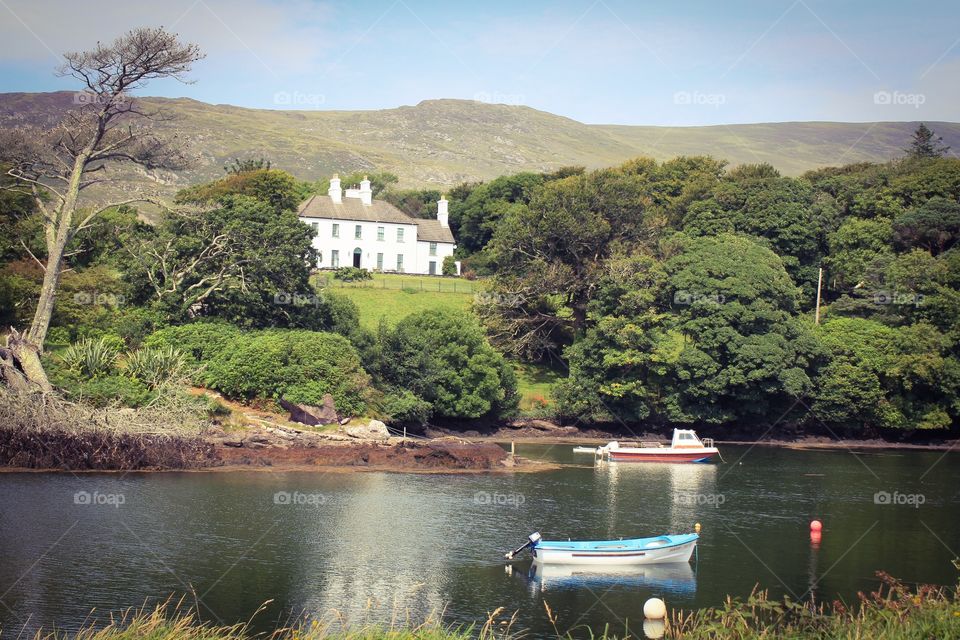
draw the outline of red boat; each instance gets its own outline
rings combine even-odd
[[[700,439],[693,430],[685,430],[675,429],[671,444],[666,446],[658,442],[643,442],[638,445],[614,441],[597,448],[597,455],[614,461],[689,463],[694,462],[706,462],[719,453],[711,438]]]

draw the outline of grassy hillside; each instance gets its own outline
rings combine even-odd
[[[883,161],[900,155],[917,123],[780,123],[701,127],[668,127],[589,125],[527,107],[489,104],[462,100],[432,100],[393,109],[365,111],[292,111],[247,109],[226,105],[211,105],[188,99],[144,98],[145,106],[163,110],[175,119],[163,125],[189,144],[198,161],[186,172],[160,174],[150,186],[168,195],[183,186],[222,175],[224,164],[234,157],[265,157],[302,179],[313,180],[328,176],[335,171],[388,170],[400,176],[400,186],[449,186],[462,181],[488,179],[511,172],[551,170],[565,165],[608,166],[642,154],[664,159],[683,154],[709,154],[737,163],[767,161],[793,176],[811,168],[866,160]],[[72,92],[34,94],[16,93],[0,94],[0,126],[51,123],[74,104]],[[928,123],[955,149],[960,148],[960,124]],[[144,175],[131,173],[122,179],[144,183]],[[111,188],[123,191],[122,183]]]

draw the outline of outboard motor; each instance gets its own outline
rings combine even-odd
[[[513,560],[515,556],[528,547],[533,546],[543,538],[539,532],[535,532],[530,535],[525,543],[516,549],[505,554],[505,558],[509,560]]]

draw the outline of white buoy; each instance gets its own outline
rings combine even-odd
[[[664,601],[658,598],[650,598],[644,603],[643,611],[645,618],[653,620],[663,620],[666,616],[666,607]]]

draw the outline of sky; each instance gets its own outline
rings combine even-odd
[[[627,0],[430,2],[414,0],[373,0],[358,2],[299,0],[182,0],[107,2],[96,0],[0,0],[0,92],[72,90],[78,87],[52,73],[63,51],[90,49],[98,40],[109,41],[136,26],[164,26],[200,46],[207,56],[193,68],[191,85],[167,80],[152,83],[140,93],[256,108],[343,110],[394,108],[440,97],[529,106],[589,123],[652,125],[695,125],[795,121],[960,121],[960,2],[886,2],[882,0],[632,1]]]

